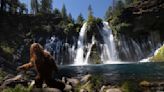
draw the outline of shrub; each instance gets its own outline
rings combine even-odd
[[[3,90],[2,92],[30,92],[32,90],[29,88],[27,88],[23,86],[19,85],[18,85],[14,88],[8,88]]]

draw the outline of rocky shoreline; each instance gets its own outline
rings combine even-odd
[[[5,92],[9,92],[4,90],[10,89],[11,90],[20,87],[24,87],[29,90],[26,92],[160,92],[164,91],[164,80],[162,81],[147,81],[145,80],[135,83],[128,81],[124,81],[126,82],[116,85],[110,84],[104,84],[102,79],[94,75],[88,74],[83,76],[77,77],[67,78],[69,77],[62,77],[62,79],[56,79],[56,85],[60,85],[60,83],[62,83],[66,86],[65,87],[63,90],[63,91],[57,88],[50,88],[45,84],[43,84],[42,88],[36,88],[34,85],[35,83],[33,79],[30,79],[22,73],[19,74],[15,76],[10,74],[9,74],[0,82],[1,86],[0,87],[0,91]]]

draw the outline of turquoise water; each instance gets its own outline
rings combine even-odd
[[[139,63],[129,63],[111,64],[102,64],[88,65],[78,66],[70,65],[60,66],[59,73],[60,71],[60,75],[70,77],[74,77],[84,75],[90,73],[88,74],[99,75],[103,75],[107,82],[108,81],[112,82],[125,81],[134,81],[149,80],[153,80],[155,81],[160,80],[164,80],[164,62],[149,62],[141,63],[137,62]]]

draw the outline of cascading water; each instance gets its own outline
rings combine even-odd
[[[102,53],[101,51],[101,61],[104,63],[112,63],[114,61],[118,61],[117,52],[116,53],[116,48],[113,35],[111,30],[109,26],[108,27],[108,22],[103,22],[103,28],[99,30],[100,33],[103,38],[104,44],[100,45],[102,46],[101,49]]]
[[[115,44],[112,32],[107,22],[102,22],[103,26],[103,27],[99,29],[100,33],[100,34],[103,38],[104,44],[101,44],[100,48],[101,50],[101,57],[100,55],[102,63],[110,63],[114,61],[117,61],[118,60],[116,51]],[[91,53],[92,47],[95,43],[95,39],[93,35],[92,38],[92,43],[89,43],[86,47],[86,43],[85,45],[84,41],[86,34],[87,23],[85,23],[81,29],[79,36],[78,45],[75,61],[75,63],[73,64],[78,65],[88,64],[88,60]],[[85,48],[87,52],[84,52],[84,50]]]
[[[84,64],[84,41],[86,34],[85,36],[86,33],[87,23],[84,23],[80,31],[78,41],[78,46],[75,60],[73,61],[75,61],[74,64],[76,65],[80,65]]]
[[[53,55],[55,59],[58,64],[71,64],[73,63],[69,61],[74,61],[75,55],[75,44],[71,45],[68,43],[61,40],[57,37],[56,36],[52,36],[49,40],[48,38],[44,47],[47,51],[50,51],[52,55]],[[74,41],[73,42],[76,40],[73,38]]]
[[[92,43],[90,44],[88,44],[88,51],[86,55],[86,57],[84,63],[84,64],[88,64],[88,60],[91,53],[92,48],[95,43],[95,38],[96,37],[92,36]]]
[[[67,40],[60,39],[56,36],[52,36],[51,38],[46,40],[45,48],[53,54],[58,64],[67,64],[82,65],[96,63],[108,64],[115,63],[133,62],[137,62],[138,61],[142,62],[146,62],[149,60],[143,58],[147,57],[152,56],[155,50],[160,46],[161,46],[160,41],[159,39],[152,38],[155,36],[153,35],[143,36],[135,38],[123,35],[120,36],[119,39],[115,45],[115,43],[112,31],[109,26],[107,22],[102,22],[102,25],[97,26],[98,28],[99,29],[94,31],[99,34],[97,36],[93,34],[88,36],[90,36],[91,37],[87,37],[87,23],[84,23],[80,31],[79,36],[80,37],[74,36],[71,37],[73,38],[69,38],[73,42],[68,43]],[[95,37],[101,37],[100,40]],[[92,36],[92,40],[91,40],[87,38],[91,38]],[[116,44],[117,46],[117,51],[116,48]]]
[[[147,58],[148,57],[152,56],[154,52],[157,48],[161,46],[161,44],[159,40],[155,40],[151,38],[153,37],[149,36],[145,37],[147,38],[143,38],[137,39],[122,35],[120,38],[119,43],[118,49],[120,56],[122,60],[122,62],[138,62],[136,61],[143,62],[149,62]]]

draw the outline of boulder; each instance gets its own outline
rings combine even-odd
[[[108,89],[104,92],[123,92],[118,88],[110,88],[111,89]]]
[[[67,80],[66,84],[69,84],[73,86],[73,87],[77,86],[80,82],[78,79],[74,78],[67,78]]]
[[[88,75],[83,76],[80,81],[80,82],[85,83],[89,81],[91,79],[92,75],[90,74],[86,74]]]

